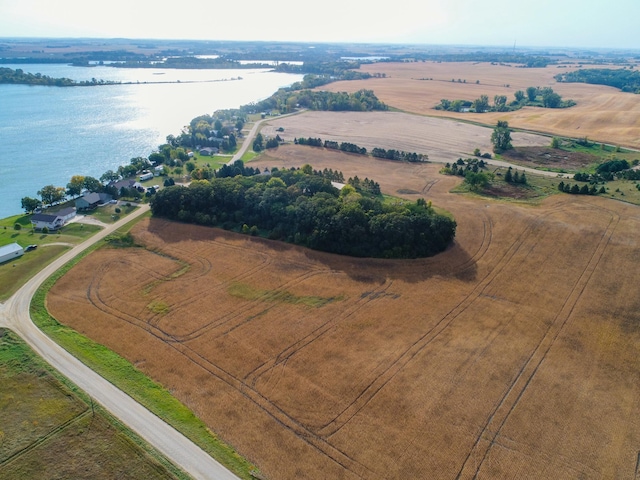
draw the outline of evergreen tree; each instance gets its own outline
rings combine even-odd
[[[512,168],[510,166],[505,174],[504,179],[507,183],[511,183],[513,180]]]

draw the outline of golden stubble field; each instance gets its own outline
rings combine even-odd
[[[331,83],[320,88],[331,91],[344,91],[353,92],[363,88],[373,90],[380,99],[389,105],[407,112],[472,120],[487,124],[495,124],[498,119],[506,120],[514,127],[576,138],[585,136],[593,140],[640,149],[640,95],[625,93],[611,87],[573,83],[559,83],[552,77],[579,67],[568,65],[564,68],[555,65],[544,68],[524,68],[486,63],[457,62],[416,62],[412,63],[381,63],[362,65],[361,70],[371,73],[384,73],[387,78],[374,78],[362,81],[351,81]],[[516,90],[526,90],[528,86],[551,87],[565,99],[574,99],[578,104],[568,109],[546,109],[527,107],[515,112],[481,114],[441,112],[432,109],[444,98],[452,100],[461,99],[472,101],[485,93],[493,104],[494,95],[506,95],[510,102]],[[605,65],[599,68],[620,68]],[[586,65],[581,68],[596,68]]]
[[[305,147],[287,146],[265,156],[256,166],[297,166],[309,161],[316,169],[331,168],[379,181],[383,191],[413,200],[422,196],[454,213],[459,226],[454,246],[431,259],[392,261],[341,257],[219,230],[152,219],[139,223],[132,233],[145,248],[103,249],[85,258],[56,284],[48,296],[48,307],[57,319],[115,350],[172,391],[222,437],[273,479],[321,478],[368,479],[443,478],[637,478],[640,437],[640,320],[637,233],[640,229],[640,208],[599,198],[557,195],[534,207],[450,194],[458,179],[437,174],[438,166],[401,164]]]
[[[465,158],[472,157],[474,149],[479,148],[483,152],[492,152],[491,135],[493,129],[463,122],[440,118],[420,116],[399,112],[331,112],[307,111],[302,114],[271,119],[260,131],[269,138],[278,135],[285,141],[293,143],[295,138],[318,137],[324,140],[354,143],[370,151],[375,147],[427,154],[430,161],[445,163],[454,162],[460,157]],[[513,146],[548,146],[551,140],[548,136],[518,132],[512,132]],[[284,133],[277,130],[283,127]]]

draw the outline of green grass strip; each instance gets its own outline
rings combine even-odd
[[[103,246],[105,242],[100,242],[95,247],[84,252],[59,270],[43,283],[36,293],[31,304],[31,317],[36,325],[46,334],[86,365],[112,383],[183,434],[210,455],[241,478],[248,480],[254,478],[251,473],[258,469],[242,457],[231,447],[218,438],[194,413],[174,397],[170,392],[137,369],[123,357],[68,327],[61,324],[47,312],[45,304],[47,294],[53,284],[91,251]],[[131,225],[127,225],[118,231],[124,235]]]

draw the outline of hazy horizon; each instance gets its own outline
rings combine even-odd
[[[640,17],[640,3],[636,0],[614,0],[593,5],[576,0],[523,0],[517,4],[504,0],[426,0],[420,3],[409,0],[400,0],[389,6],[330,0],[317,4],[287,0],[276,3],[248,0],[240,5],[231,3],[220,5],[198,0],[184,0],[177,6],[167,8],[150,0],[95,2],[79,0],[0,0],[0,31],[3,38],[78,38],[236,41],[265,41],[323,43],[365,43],[503,47],[562,48],[634,50],[640,48],[640,34],[636,33],[636,19]]]

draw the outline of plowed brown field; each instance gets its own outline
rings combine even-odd
[[[102,249],[85,258],[57,283],[48,296],[48,307],[56,318],[115,350],[170,389],[220,435],[274,479],[541,478],[636,478],[640,437],[640,314],[637,233],[640,229],[640,208],[594,197],[557,195],[536,208],[448,194],[458,178],[439,176],[435,164],[411,165],[370,159],[292,145],[272,153],[257,166],[292,166],[308,163],[378,180],[383,191],[414,199],[423,196],[453,212],[459,225],[455,245],[435,258],[404,261],[351,259],[214,229],[151,219],[139,224],[132,233],[146,248]]]
[[[331,83],[321,88],[325,90],[353,92],[363,88],[373,90],[380,99],[389,105],[408,112],[465,119],[493,125],[500,119],[508,120],[510,126],[574,138],[586,136],[590,139],[640,149],[640,95],[622,92],[612,87],[574,83],[559,83],[553,78],[556,74],[571,71],[575,66],[560,68],[555,65],[544,68],[523,68],[485,63],[453,63],[417,62],[413,63],[381,63],[362,65],[361,70],[371,73],[385,73],[387,78],[374,78],[362,81],[351,81]],[[510,102],[516,90],[526,90],[528,86],[551,87],[565,99],[574,99],[578,105],[567,109],[545,109],[530,107],[507,113],[487,113],[483,114],[440,112],[433,109],[444,98],[452,100],[461,99],[472,101],[484,94],[488,95],[491,103],[495,95],[506,95]],[[620,68],[616,66],[603,66],[607,68]],[[458,84],[457,79],[467,82]]]

